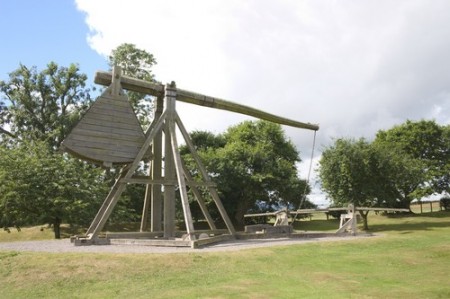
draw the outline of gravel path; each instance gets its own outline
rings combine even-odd
[[[294,244],[302,244],[314,242],[326,242],[344,240],[355,240],[365,236],[351,236],[347,237],[335,237],[313,238],[289,238],[267,239],[239,240],[232,240],[214,244],[197,249],[193,249],[188,247],[162,247],[150,246],[128,245],[102,245],[80,246],[74,246],[69,239],[57,240],[33,241],[9,242],[0,242],[0,251],[22,251],[60,253],[66,253],[70,252],[75,253],[194,253],[209,252],[232,251],[237,251],[247,249],[275,246],[289,245]]]

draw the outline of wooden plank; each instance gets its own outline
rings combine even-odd
[[[225,235],[223,235],[211,237],[203,239],[200,239],[193,241],[191,247],[195,249],[209,244],[221,242],[235,239],[234,236],[227,234]]]
[[[175,247],[191,247],[191,241],[185,240],[173,240],[165,239],[167,240],[161,239],[162,240],[150,239],[122,239],[118,238],[120,239],[110,239],[110,244],[115,245],[131,245],[150,246],[154,246]]]
[[[118,95],[120,96],[110,94],[107,92],[103,92],[96,100],[96,102],[100,101],[103,103],[107,103],[114,106],[125,107],[132,107],[131,103],[126,95]]]
[[[127,152],[121,152],[109,150],[81,147],[76,147],[64,146],[65,151],[80,157],[80,158],[95,162],[100,162],[123,163],[132,161],[134,157],[134,153],[129,151]]]
[[[107,136],[105,136],[105,132],[99,132],[90,130],[86,128],[75,127],[73,131],[76,135],[70,138],[75,138],[73,139],[77,140],[75,136],[78,136],[82,137],[89,138],[88,140],[97,140],[103,138],[108,138],[116,140],[121,140],[126,141],[135,142],[142,139],[142,136],[137,134],[130,135],[124,134],[118,134],[113,132],[109,132]]]
[[[177,185],[177,180],[173,179],[174,180],[168,180],[167,178],[161,179],[151,179],[151,177],[139,176],[140,177],[136,176],[137,177],[126,178],[121,180],[125,183],[138,184],[146,184],[153,185],[157,184],[162,185]],[[215,187],[216,185],[215,183],[209,182],[199,182],[191,180],[186,180],[185,183],[187,186],[194,187]]]
[[[111,136],[106,136],[102,134],[98,135],[98,136],[83,132],[82,134],[74,134],[69,140],[74,141],[95,142],[103,144],[112,144],[125,145],[136,146],[140,148],[143,142],[143,138],[139,136],[133,136],[123,139],[124,135],[119,135],[115,134]]]
[[[133,161],[134,156],[131,152],[123,153],[121,152],[102,149],[80,148],[75,147],[73,148],[66,145],[64,150],[80,156],[89,160],[98,161],[102,162],[123,163]]]
[[[106,238],[110,239],[131,238],[151,238],[160,237],[164,236],[162,231],[159,232],[107,232],[106,234]]]
[[[122,153],[137,153],[140,149],[140,144],[136,143],[126,142],[114,142],[106,143],[78,140],[71,139],[65,142],[65,146],[71,148],[76,148],[81,150],[85,150],[99,152],[106,152],[111,153],[115,152]]]
[[[388,211],[403,212],[407,212],[411,211],[409,209],[393,208],[381,208],[363,207],[356,207],[355,210],[368,211],[385,211],[390,212]]]
[[[92,124],[78,123],[77,128],[89,131],[102,132],[107,134],[104,135],[110,134],[121,135],[134,136],[138,136],[142,137],[141,132],[135,130],[125,129],[115,128],[102,126],[90,125]]]
[[[137,118],[135,121],[135,116],[134,112],[125,111],[122,109],[116,109],[115,107],[111,106],[104,106],[104,107],[94,105],[96,106],[92,106],[85,115],[85,116],[91,114],[96,114],[111,116],[118,119],[128,120],[131,122],[137,122]]]
[[[73,147],[89,149],[107,150],[120,152],[127,153],[137,153],[139,150],[142,143],[137,142],[133,143],[127,141],[107,140],[105,142],[101,142],[81,140],[72,139],[67,141],[66,146]]]
[[[136,130],[142,134],[142,136],[144,135],[143,131],[139,124],[135,123],[137,122],[132,122],[131,119],[118,118],[114,118],[112,115],[98,114],[92,113],[83,119],[83,123],[84,123],[106,127],[113,127],[134,130]]]
[[[204,229],[200,230],[196,230],[194,234],[199,235],[203,233],[210,235],[229,235],[229,233],[227,229]],[[188,232],[185,231],[177,231],[177,235],[180,236]]]
[[[122,179],[122,182],[132,184],[141,184],[156,185],[154,184],[163,185],[161,184],[175,186],[177,185],[177,180],[175,179],[169,180],[166,178],[157,179],[153,179],[139,178],[132,177],[130,178],[126,178]]]

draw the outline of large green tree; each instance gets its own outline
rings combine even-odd
[[[299,153],[291,141],[287,139],[280,125],[275,124],[265,121],[247,121],[238,125],[230,127],[226,132],[217,136],[207,132],[193,132],[192,137],[193,141],[212,178],[217,184],[222,201],[228,213],[237,225],[243,225],[244,214],[252,210],[259,210],[263,206],[277,208],[281,206],[297,207],[302,199],[306,182],[300,179],[297,174],[296,163],[300,162]],[[189,162],[189,156],[184,156],[185,160]]]
[[[426,120],[416,121],[409,120],[404,123],[387,130],[380,130],[377,134],[374,143],[379,146],[387,148],[401,156],[403,160],[407,160],[414,164],[420,166],[423,173],[420,177],[423,180],[418,183],[410,184],[404,191],[399,187],[407,204],[413,199],[417,199],[435,193],[449,192],[450,188],[450,139],[449,126],[442,126],[433,121]],[[404,162],[406,166],[408,162]]]
[[[47,143],[43,141],[23,141],[18,145],[8,148],[4,146],[0,147],[0,186],[0,225],[6,229],[10,227],[17,227],[47,223],[53,226],[56,238],[60,238],[60,226],[62,222],[72,224],[85,225],[95,216],[96,210],[106,193],[102,170],[50,150]]]
[[[335,144],[325,150],[320,163],[320,175],[323,187],[335,202],[342,204],[346,202],[352,202],[358,205],[382,205],[386,207],[403,208],[410,208],[411,201],[435,193],[448,192],[449,184],[450,139],[449,138],[448,127],[438,125],[433,121],[422,120],[417,122],[409,121],[385,131],[379,131],[373,143],[362,140],[357,141],[341,139],[336,140]]]
[[[394,206],[396,195],[390,186],[392,183],[386,174],[392,171],[392,165],[385,152],[378,148],[376,148],[370,143],[364,139],[355,140],[342,138],[335,140],[334,144],[324,149],[320,162],[319,175],[321,181],[322,187],[330,197],[334,205],[341,206],[345,206],[351,203],[357,206],[376,207],[385,206]],[[368,229],[367,218],[367,212],[359,211],[364,223],[364,229]]]
[[[0,147],[1,154],[0,171],[1,176],[0,207],[3,227],[31,224],[46,223],[53,225],[56,237],[59,237],[59,227],[62,220],[72,223],[82,223],[86,219],[84,215],[93,213],[92,205],[99,204],[97,199],[102,191],[102,182],[99,178],[98,170],[68,156],[57,153],[58,147],[89,105],[90,101],[89,89],[85,87],[86,75],[82,74],[76,64],[72,64],[68,67],[61,67],[51,61],[44,70],[38,71],[36,67],[27,67],[23,65],[9,74],[9,80],[0,82],[0,97],[2,102],[0,123],[2,136]]]
[[[80,113],[86,109],[90,102],[89,89],[85,87],[86,75],[79,72],[79,68],[76,64],[72,64],[68,67],[61,67],[51,61],[44,70],[38,71],[36,67],[29,68],[21,64],[18,69],[10,73],[8,81],[0,81],[0,91],[3,104],[0,110],[0,133],[13,137],[16,142],[23,140],[41,140],[47,142],[50,148],[57,149],[62,141],[80,117]]]

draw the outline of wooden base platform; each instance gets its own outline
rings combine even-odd
[[[150,246],[177,247],[185,247],[198,248],[202,246],[234,239],[235,237],[229,234],[215,235],[209,235],[205,233],[201,233],[192,240],[191,240],[185,236],[178,238],[170,238],[172,239],[163,238],[161,233],[141,233],[138,232],[134,233],[107,233],[104,237],[92,238],[88,236],[75,236],[71,237],[71,242],[76,246],[103,245],[127,245]]]

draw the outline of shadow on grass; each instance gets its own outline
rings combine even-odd
[[[369,227],[371,232],[384,231],[399,231],[403,232],[414,231],[424,231],[431,230],[437,228],[442,228],[450,226],[450,213],[443,211],[439,212],[436,212],[420,214],[416,214],[398,215],[394,216],[390,215],[386,217],[392,219],[398,219],[399,223],[375,223],[371,225],[369,219]]]

